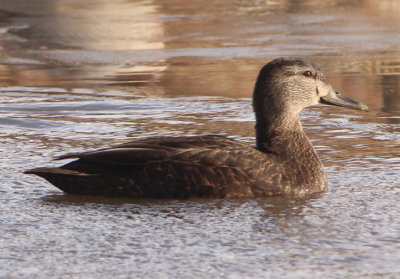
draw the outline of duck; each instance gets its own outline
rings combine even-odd
[[[306,107],[319,104],[338,106],[350,109],[367,111],[368,107],[362,103],[344,96],[333,88],[319,67],[307,59],[295,57],[283,57],[272,60],[262,67],[255,84],[252,103],[255,115],[255,146],[219,135],[205,135],[180,137],[166,136],[144,138],[97,150],[63,155],[55,160],[73,159],[61,167],[41,167],[28,170],[24,173],[40,176],[67,194],[156,199],[167,198],[173,199],[200,198],[252,198],[276,196],[291,196],[300,197],[325,191],[328,184],[323,165],[302,127],[300,119],[300,111]]]

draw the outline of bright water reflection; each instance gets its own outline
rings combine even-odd
[[[162,1],[44,1],[0,0],[0,148],[1,152],[0,223],[0,277],[9,278],[167,278],[396,278],[400,273],[399,232],[400,128],[400,4],[397,0],[339,1],[239,1]],[[323,106],[308,108],[301,114],[304,126],[326,167],[330,185],[329,192],[302,200],[276,198],[253,200],[229,200],[149,201],[66,196],[39,178],[22,175],[22,171],[32,167],[58,163],[49,159],[66,152],[93,149],[148,135],[224,134],[247,142],[254,143],[254,121],[250,99],[258,69],[271,59],[282,55],[302,55],[311,59],[323,68],[333,85],[342,92],[367,104],[372,110],[368,113]]]

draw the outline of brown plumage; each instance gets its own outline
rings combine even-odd
[[[276,195],[289,195],[302,196],[310,193],[323,191],[328,187],[323,167],[310,142],[302,129],[299,117],[300,110],[309,105],[324,103],[356,109],[367,110],[366,106],[341,95],[330,86],[320,69],[309,61],[297,58],[279,58],[267,64],[261,69],[253,94],[253,105],[256,116],[256,134],[257,146],[253,147],[221,136],[163,137],[145,138],[120,145],[95,151],[63,155],[59,159],[78,159],[58,168],[36,168],[25,172],[41,176],[65,192],[73,194],[80,194],[145,198],[179,198],[198,197],[215,198],[238,197],[262,197]]]

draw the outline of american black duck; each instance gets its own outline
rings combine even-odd
[[[323,166],[302,128],[299,116],[300,111],[305,107],[321,103],[360,110],[368,110],[367,106],[344,96],[333,89],[320,69],[310,61],[297,58],[278,58],[265,65],[260,71],[253,94],[253,105],[256,117],[256,147],[224,137],[211,135],[186,137],[155,137],[132,141],[121,145],[89,152],[67,154],[57,159],[78,159],[60,167],[42,167],[29,170],[24,173],[41,176],[66,193],[141,198],[182,198],[195,197],[218,198],[243,197],[262,197],[276,195],[291,195],[300,196],[326,190],[327,182]]]

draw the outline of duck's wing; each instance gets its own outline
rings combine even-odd
[[[103,164],[119,165],[124,166],[141,166],[147,162],[153,160],[166,160],[170,155],[168,150],[166,150],[150,147],[112,147],[114,148],[109,148],[93,151],[77,153],[71,153],[60,156],[56,158],[56,160],[73,159],[79,159],[83,161],[88,162]]]
[[[265,170],[271,169],[263,153],[248,145],[227,138],[214,136],[201,136],[197,137],[173,138],[151,138],[131,142],[110,148],[89,152],[69,154],[60,157],[59,159],[78,159],[58,168],[40,168],[31,170],[27,172],[41,176],[65,192],[71,193],[101,195],[117,195],[137,197],[217,197],[264,196],[263,189],[258,188],[258,184],[262,185]]]
[[[76,158],[84,161],[102,164],[108,164],[135,167],[139,167],[143,166],[147,163],[157,161],[161,162],[172,161],[177,162],[198,163],[210,166],[219,166],[223,165],[238,166],[254,165],[256,157],[260,156],[260,152],[248,145],[234,140],[219,136],[193,136],[184,138],[172,137],[165,137],[149,138],[126,143],[109,148],[86,152],[76,153],[71,153],[55,158],[59,160]],[[246,162],[247,157],[251,158]]]

